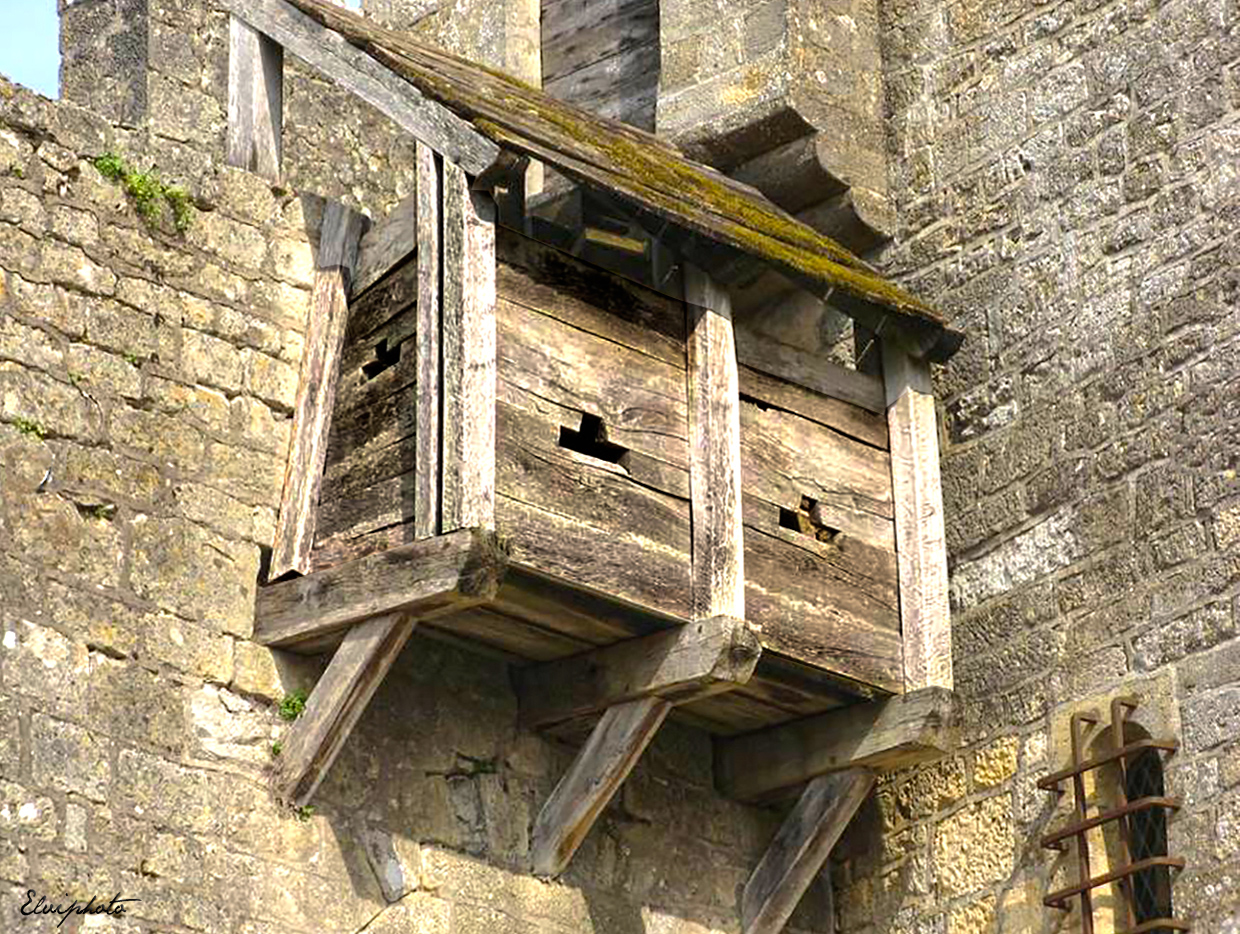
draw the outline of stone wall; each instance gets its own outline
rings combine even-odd
[[[1240,547],[1240,315],[1237,304],[1240,261],[1240,20],[1235,0],[1056,0],[1034,4],[1012,0],[885,0],[883,27],[893,197],[902,212],[902,234],[882,258],[884,266],[951,312],[970,340],[937,381],[943,400],[943,463],[952,581],[957,686],[967,705],[967,746],[936,768],[894,778],[882,790],[872,819],[886,828],[881,848],[861,845],[837,868],[843,931],[925,931],[939,934],[1080,929],[1078,920],[1041,906],[1048,885],[1064,877],[1037,838],[1062,817],[1035,779],[1067,764],[1066,722],[1070,713],[1128,691],[1144,696],[1149,727],[1184,742],[1168,769],[1169,790],[1187,803],[1172,825],[1171,851],[1189,861],[1174,887],[1175,905],[1202,933],[1240,930],[1240,640],[1237,635]]]
[[[62,98],[81,105],[119,125],[149,132],[146,150],[161,165],[188,173],[205,173],[225,149],[227,117],[229,16],[212,4],[181,0],[61,0]],[[287,187],[315,191],[379,216],[412,191],[412,176],[401,167],[412,164],[413,142],[378,112],[325,80],[290,54],[285,60],[283,168]]]
[[[0,82],[0,930],[54,930],[17,914],[29,889],[53,897],[138,897],[128,918],[81,930],[295,934],[299,932],[580,932],[688,934],[736,930],[737,893],[776,827],[777,814],[724,801],[713,793],[709,737],[674,723],[666,725],[561,882],[544,884],[527,873],[530,824],[574,753],[572,747],[520,732],[505,663],[414,635],[317,795],[314,813],[295,814],[270,800],[264,772],[286,727],[275,709],[288,692],[312,684],[321,663],[263,649],[249,641],[256,584],[278,506],[321,200],[286,192],[238,170],[212,166],[195,175],[166,170],[199,204],[186,236],[146,227],[122,193],[87,160],[110,150],[164,170],[143,131],[120,129],[85,111]],[[796,915],[795,930],[824,932],[821,892]]]

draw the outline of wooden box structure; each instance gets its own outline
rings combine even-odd
[[[254,637],[267,645],[335,655],[288,740],[273,777],[278,794],[305,803],[414,627],[511,658],[525,726],[590,736],[536,823],[532,869],[557,874],[670,711],[716,734],[716,778],[722,793],[755,801],[802,789],[801,799],[746,889],[741,911],[747,932],[778,930],[872,784],[874,771],[940,756],[952,740],[950,638],[935,419],[927,365],[948,358],[962,339],[936,314],[837,245],[781,213],[755,190],[693,163],[651,135],[596,117],[318,0],[227,0],[233,14],[229,149],[235,162],[274,175],[279,168],[279,71],[283,50],[299,55],[417,136],[416,194],[367,231],[364,219],[333,203],[325,214],[282,509],[268,579],[258,596]],[[851,315],[873,366],[867,373],[839,366],[733,321],[729,293],[775,273]],[[568,224],[529,216],[519,181],[531,156],[578,182],[597,211]],[[584,248],[604,221],[622,225],[623,261]]]

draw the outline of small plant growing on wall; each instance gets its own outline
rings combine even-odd
[[[183,233],[189,228],[192,218],[192,204],[188,193],[182,188],[166,184],[154,170],[138,172],[116,153],[108,152],[92,160],[94,167],[107,179],[120,185],[133,204],[135,211],[152,227],[157,227],[166,210],[170,211],[174,227],[179,232]]]
[[[307,698],[307,693],[303,690],[299,689],[284,697],[280,703],[278,713],[281,718],[287,721],[294,721],[304,712]]]

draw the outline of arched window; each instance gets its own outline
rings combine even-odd
[[[1173,916],[1171,893],[1171,869],[1165,865],[1156,865],[1139,871],[1132,876],[1130,897],[1135,925]],[[1132,863],[1137,863],[1151,858],[1168,856],[1167,813],[1163,807],[1150,807],[1133,811],[1127,821]],[[1153,798],[1166,798],[1162,759],[1155,750],[1147,749],[1130,759],[1125,770],[1125,796],[1130,804]]]

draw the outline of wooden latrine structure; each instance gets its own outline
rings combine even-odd
[[[225,0],[232,13],[229,161],[274,177],[279,174],[281,66],[285,50],[372,104],[417,138],[416,195],[373,224],[335,203],[325,209],[283,500],[267,582],[256,599],[255,639],[302,653],[334,652],[273,769],[275,792],[298,805],[308,800],[414,627],[510,657],[524,726],[588,739],[535,822],[532,871],[559,873],[666,717],[673,712],[715,735],[715,773],[721,793],[749,802],[801,795],[746,888],[740,910],[746,932],[779,931],[873,783],[873,772],[938,757],[954,740],[947,578],[930,362],[947,360],[962,340],[933,310],[889,283],[844,249],[785,215],[753,189],[690,161],[651,134],[583,112],[499,74],[375,25],[324,0]],[[849,370],[733,322],[728,288],[755,271],[782,276],[852,316],[878,367]],[[554,168],[647,239],[621,263],[600,265],[581,258],[583,230],[528,215],[520,184],[528,157]]]

